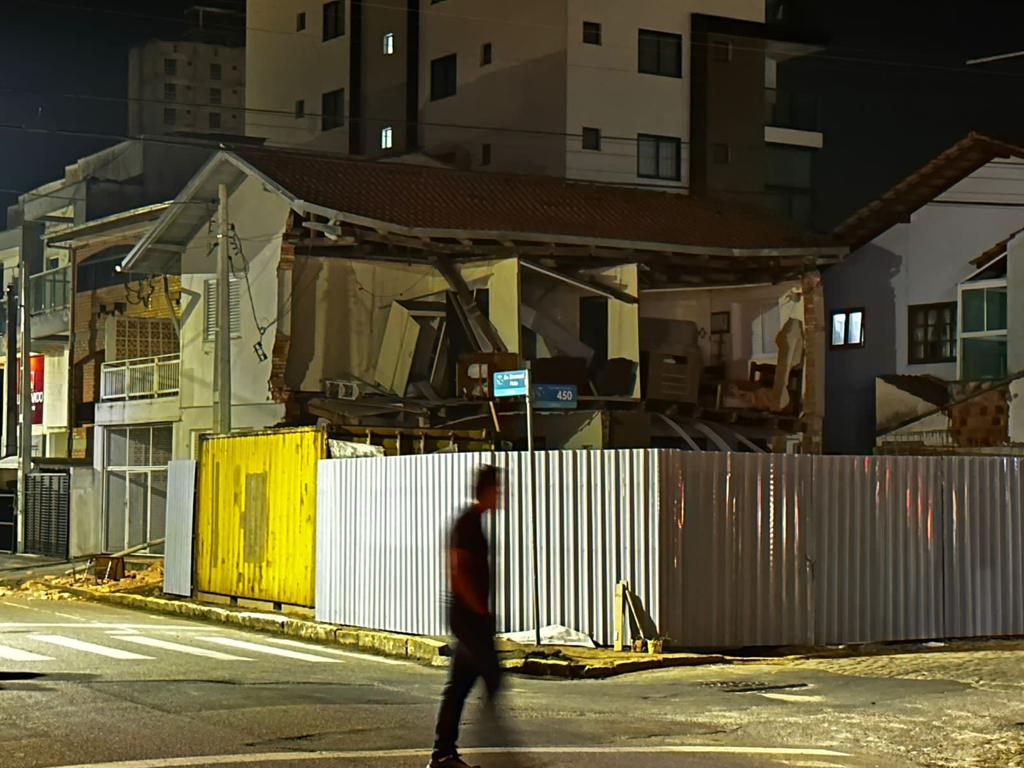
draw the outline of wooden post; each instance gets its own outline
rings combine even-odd
[[[614,626],[614,650],[620,652],[624,650],[625,616],[625,605],[624,582],[620,581],[615,585],[613,610],[615,623]]]

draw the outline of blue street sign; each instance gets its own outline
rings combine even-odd
[[[576,409],[578,402],[576,385],[561,385],[539,384],[533,386],[533,394],[536,407],[540,409]]]
[[[527,394],[528,370],[518,370],[514,371],[495,372],[493,375],[493,397],[497,398],[506,397],[524,396]]]

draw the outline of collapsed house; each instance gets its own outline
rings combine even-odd
[[[227,185],[232,233],[231,313],[234,423],[243,429],[320,422],[329,428],[339,450],[357,443],[396,453],[517,447],[526,443],[523,403],[491,399],[492,374],[529,366],[535,385],[575,386],[573,402],[537,402],[536,447],[549,449],[677,446],[700,450],[819,449],[823,411],[824,307],[818,269],[839,260],[846,250],[753,211],[683,195],[516,175],[485,174],[255,149],[217,154],[196,176],[123,260],[124,273],[181,276],[181,378],[174,454],[188,456],[194,435],[212,427],[216,231],[213,224],[219,185]]]

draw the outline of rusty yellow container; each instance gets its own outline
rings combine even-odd
[[[198,499],[195,528],[195,585],[200,592],[306,607],[314,607],[315,583],[316,482],[318,461],[326,456],[326,435],[321,429],[303,428],[204,438],[200,447]]]

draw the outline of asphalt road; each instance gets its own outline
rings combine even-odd
[[[5,768],[73,766],[124,768],[196,767],[231,765],[302,766],[424,766],[444,670],[207,624],[86,603],[0,598],[0,763]],[[854,722],[843,715],[874,707],[874,713],[898,718],[901,707],[918,706],[922,698],[955,695],[958,684],[942,681],[903,681],[834,676],[823,670],[787,671],[737,665],[647,673],[600,681],[566,681],[508,678],[507,727],[500,730],[476,720],[482,709],[473,699],[463,740],[463,753],[486,766],[553,766],[603,768],[640,762],[654,768],[725,768],[899,766],[919,765],[883,749],[859,750],[862,734],[812,725],[825,707],[835,711],[840,725]]]

